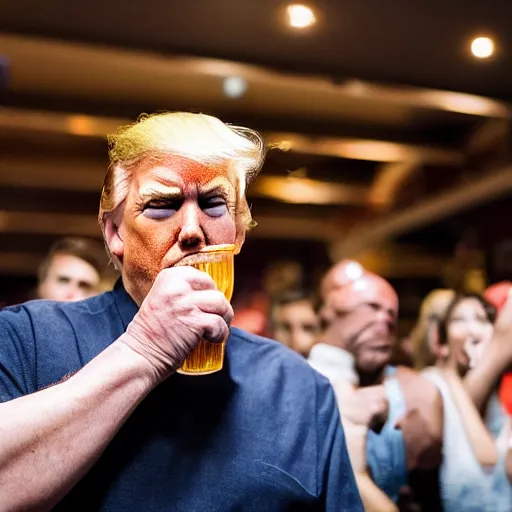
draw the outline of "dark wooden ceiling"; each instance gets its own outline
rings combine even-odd
[[[53,239],[64,234],[100,235],[94,220],[103,172],[107,164],[105,134],[119,123],[132,121],[140,112],[183,109],[213,113],[227,121],[260,129],[270,141],[289,150],[272,152],[249,195],[259,226],[251,236],[274,239],[310,239],[328,243],[332,254],[353,254],[393,241],[415,245],[436,254],[449,252],[459,231],[445,228],[445,220],[509,196],[512,185],[509,149],[512,89],[510,24],[512,4],[503,2],[401,0],[307,1],[318,16],[318,24],[302,33],[292,31],[283,21],[285,2],[265,0],[210,0],[125,2],[118,0],[63,1],[3,0],[0,4],[0,88],[0,188],[0,273],[33,273],[34,264]],[[497,54],[486,62],[472,58],[467,47],[473,35],[488,34],[496,39]],[[223,91],[224,80],[232,75],[244,78],[248,91],[240,98],[228,98]],[[435,272],[440,260],[426,259],[425,272]],[[421,233],[431,242],[425,249]]]
[[[309,0],[304,2],[315,9],[319,22],[310,33],[293,33],[284,26],[282,9],[288,2],[276,0],[187,0],[147,0],[143,2],[128,2],[121,0],[96,0],[80,1],[50,0],[43,3],[36,0],[4,0],[0,5],[0,28],[6,31],[155,51],[164,54],[184,54],[213,57],[262,65],[283,71],[324,74],[339,82],[351,78],[466,92],[504,99],[512,99],[512,74],[508,71],[512,48],[510,25],[512,17],[512,3],[500,0],[446,0],[442,2],[398,0]],[[496,38],[499,49],[497,57],[490,62],[479,62],[469,57],[467,50],[468,41],[480,32]]]

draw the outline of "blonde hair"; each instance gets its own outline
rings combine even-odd
[[[99,224],[105,236],[105,218],[123,203],[127,196],[133,171],[144,162],[152,160],[156,162],[170,156],[181,156],[209,166],[227,164],[229,172],[237,193],[235,216],[237,230],[236,245],[239,252],[245,238],[245,232],[255,226],[245,195],[246,189],[261,169],[266,153],[265,144],[260,134],[247,128],[228,125],[216,118],[205,114],[181,112],[169,112],[140,116],[135,123],[120,127],[115,134],[108,135],[110,165],[106,174],[101,196],[99,214]],[[118,263],[115,258],[111,255],[114,262]]]
[[[436,289],[429,293],[424,299],[421,306],[418,321],[411,334],[411,339],[416,369],[420,370],[435,363],[435,356],[432,352],[429,338],[433,328],[437,334],[437,325],[444,317],[449,307],[455,296],[455,292],[450,289]]]

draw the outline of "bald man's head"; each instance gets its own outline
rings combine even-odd
[[[324,342],[343,348],[354,354],[360,374],[379,372],[389,362],[395,341],[398,306],[398,297],[392,286],[384,279],[366,270],[356,262],[344,261],[334,266],[326,275],[321,286],[322,304],[320,315],[325,329],[323,338]]]
[[[351,260],[343,260],[335,265],[327,272],[322,281],[321,288],[321,295],[323,300],[328,293],[334,289],[342,287],[351,282],[362,277],[366,271],[358,262]]]

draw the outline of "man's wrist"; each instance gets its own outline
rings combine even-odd
[[[171,371],[166,372],[158,371],[148,358],[140,351],[136,349],[137,345],[129,334],[125,333],[110,346],[119,351],[119,357],[121,358],[128,373],[137,379],[141,379],[144,383],[152,389],[158,385],[170,375]]]

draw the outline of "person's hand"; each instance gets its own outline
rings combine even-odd
[[[386,422],[389,410],[389,406],[384,386],[380,385],[355,389],[343,381],[339,381],[333,385],[336,394],[340,412],[341,415],[355,425],[363,425],[378,432]]]
[[[223,342],[229,336],[229,326],[233,316],[233,311],[229,302],[218,289],[209,275],[194,268],[185,266],[165,269],[159,273],[150,291],[133,320],[120,340],[146,359],[157,383],[179,368],[201,339],[216,342]]]
[[[469,368],[471,369],[476,367],[485,356],[488,347],[491,340],[492,339],[485,340],[475,344],[472,340],[467,340],[464,345],[464,349],[469,359]]]
[[[441,441],[430,434],[429,430],[428,423],[422,415],[417,409],[412,409],[397,421],[395,428],[400,429],[403,435],[406,448],[407,465],[409,470],[416,469],[431,469],[439,466],[442,460],[441,449]]]

